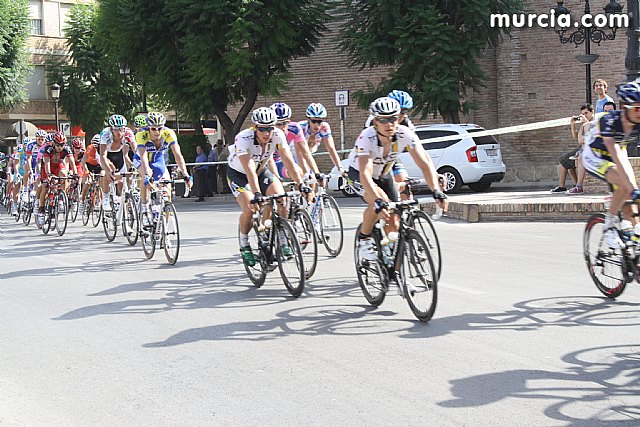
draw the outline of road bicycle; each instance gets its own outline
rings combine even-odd
[[[267,272],[279,269],[281,277],[287,290],[292,296],[297,297],[301,295],[304,289],[305,281],[305,270],[303,257],[296,233],[291,224],[277,213],[277,200],[286,197],[291,197],[299,195],[299,191],[290,191],[285,193],[272,195],[263,197],[260,209],[252,217],[252,227],[249,233],[249,240],[256,264],[251,265],[244,259],[243,263],[246,271],[253,284],[257,287],[261,287],[264,283]],[[270,206],[271,214],[270,218],[265,218],[264,212],[265,206]]]
[[[604,228],[605,213],[598,213],[591,215],[586,224],[583,236],[583,249],[585,261],[591,277],[598,290],[604,295],[610,298],[615,298],[622,294],[627,284],[635,280],[640,283],[640,236],[635,235],[632,229],[624,230],[620,226],[624,218],[620,211],[616,219],[613,223],[613,228],[624,246],[617,248],[611,248],[607,242],[604,233],[608,230]],[[633,209],[637,212],[639,201],[626,200],[624,205]],[[638,213],[632,214],[637,217]]]
[[[102,218],[102,207],[101,205],[102,193],[99,182],[101,175],[92,173],[90,173],[90,180],[89,189],[86,194],[82,215],[82,222],[85,227],[91,218],[93,227],[97,227],[100,223]]]
[[[67,197],[69,204],[69,219],[73,224],[76,220],[80,209],[81,198],[80,187],[80,177],[76,175],[69,185],[67,189]]]
[[[367,301],[374,306],[379,306],[383,301],[391,283],[395,283],[401,296],[406,299],[411,310],[419,320],[425,322],[431,319],[435,311],[437,300],[437,283],[438,279],[431,252],[423,236],[410,225],[407,220],[408,216],[404,212],[414,205],[428,203],[428,198],[388,203],[388,208],[391,214],[397,213],[399,217],[399,232],[386,235],[384,221],[380,220],[376,223],[372,236],[378,258],[373,262],[360,257],[360,242],[359,235],[362,224],[357,228],[354,249],[354,257],[359,284]]]
[[[151,189],[149,193],[150,203],[150,210],[143,211],[142,209],[136,211],[139,215],[139,233],[143,251],[147,259],[151,259],[155,255],[156,245],[159,243],[165,254],[167,260],[170,265],[174,265],[177,261],[179,255],[180,245],[180,235],[177,212],[171,200],[169,190],[169,185],[180,181],[162,179],[155,182],[151,181]],[[185,197],[188,196],[189,187],[185,184]]]
[[[68,204],[67,195],[64,189],[63,181],[73,179],[70,177],[64,177],[50,176],[47,192],[45,199],[45,204],[44,221],[41,226],[42,232],[46,235],[50,230],[55,228],[59,237],[65,234],[68,222]]]
[[[328,175],[322,175],[316,190],[316,197],[310,208],[310,214],[318,242],[323,244],[331,257],[337,257],[340,253],[343,247],[344,231],[340,210],[335,199],[326,192]]]
[[[308,212],[306,207],[308,204],[307,199],[305,194],[297,194],[287,198],[288,212],[288,220],[295,231],[302,254],[305,271],[305,279],[311,278],[315,271],[318,259],[318,246],[317,237],[312,219]],[[292,182],[286,184],[286,188],[290,186],[294,188],[296,184]]]
[[[133,195],[128,189],[127,178],[129,176],[137,175],[137,173],[129,172],[114,173],[114,179],[109,184],[110,189],[108,201],[111,209],[108,211],[103,210],[103,228],[108,241],[113,241],[117,234],[118,226],[122,227],[123,234],[131,246],[135,245],[138,239],[139,229],[139,218],[137,208],[137,204]],[[116,179],[121,177],[122,191],[120,196],[117,195],[117,191]]]

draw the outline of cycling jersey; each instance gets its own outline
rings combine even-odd
[[[43,159],[49,158],[51,166],[55,164],[63,164],[65,159],[68,157],[72,157],[73,159],[73,154],[68,146],[64,146],[62,150],[58,153],[53,146],[46,146],[43,152]]]
[[[373,178],[378,179],[388,173],[396,162],[398,155],[408,148],[410,149],[419,144],[419,138],[412,130],[403,125],[398,125],[396,132],[393,136],[388,153],[385,156],[383,152],[384,149],[379,140],[375,127],[368,127],[361,132],[352,150],[349,155],[349,166],[360,172],[358,156],[370,156],[373,162]]]
[[[598,157],[612,161],[612,159],[605,145],[603,138],[607,137],[614,138],[615,143],[619,144],[622,149],[626,149],[629,141],[637,139],[640,134],[640,124],[634,127],[629,135],[625,135],[621,118],[622,110],[610,111],[610,112],[602,117],[597,121],[597,125],[593,131],[588,134],[591,139],[588,145],[592,152]]]
[[[330,137],[332,134],[331,129],[328,123],[323,121],[320,126],[319,131],[312,134],[310,128],[308,120],[298,122],[303,131],[304,136],[308,142],[311,153],[315,153],[319,146],[322,139]]]
[[[144,147],[147,154],[149,163],[155,163],[160,161],[165,162],[164,157],[164,152],[168,150],[171,146],[178,143],[175,132],[171,129],[165,126],[160,133],[160,138],[161,142],[160,147],[156,147],[155,143],[151,139],[151,135],[147,126],[143,128],[135,135],[137,149]],[[140,159],[137,150],[134,156],[134,163]]]
[[[125,128],[125,132],[122,140],[120,144],[116,145],[113,138],[113,134],[110,127],[106,127],[101,131],[100,136],[100,145],[105,145],[108,152],[118,152],[122,151],[124,144],[128,144],[130,146],[134,146],[134,137],[133,133],[131,129],[127,127]]]
[[[241,173],[246,174],[243,166],[240,161],[240,156],[249,154],[256,164],[256,173],[260,173],[264,169],[276,150],[282,150],[287,144],[287,140],[283,131],[277,128],[274,129],[271,139],[267,142],[263,151],[262,147],[257,139],[254,129],[250,128],[237,134],[233,144],[229,146],[229,152],[228,163],[229,167]]]
[[[95,166],[99,165],[99,155],[98,151],[94,145],[90,144],[87,148],[85,153],[87,157],[86,162],[88,164]]]

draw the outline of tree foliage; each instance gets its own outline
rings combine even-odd
[[[27,101],[26,84],[26,78],[30,71],[26,46],[26,40],[28,36],[30,27],[28,4],[26,0],[0,0],[0,108],[12,108],[20,105]]]
[[[225,129],[227,139],[233,138],[252,109],[259,95],[273,95],[285,87],[289,64],[292,59],[311,54],[325,28],[327,1],[309,0],[101,0],[99,18],[103,39],[116,55],[132,69],[144,76],[148,89],[193,121],[198,122],[201,116],[215,114]],[[227,112],[228,105],[242,103],[236,118],[232,118]]]
[[[415,112],[424,118],[431,114],[440,113],[447,122],[459,123],[459,113],[478,107],[467,98],[467,89],[477,90],[484,86],[486,76],[477,61],[486,47],[496,45],[506,29],[491,28],[489,18],[492,13],[518,13],[522,8],[522,0],[439,0],[435,1],[407,0],[340,0],[339,15],[344,24],[340,32],[340,48],[350,55],[353,64],[363,67],[388,66],[392,69],[387,78],[378,85],[358,94],[363,107],[372,99],[393,89],[402,89],[411,93],[414,99]]]
[[[139,87],[131,77],[121,73],[121,67],[98,42],[99,35],[96,31],[96,11],[94,6],[89,4],[76,4],[70,10],[65,30],[71,61],[66,58],[47,64],[49,82],[56,82],[61,85],[60,105],[73,123],[82,125],[87,133],[100,131],[110,114],[120,114],[130,117],[136,109],[140,109]]]

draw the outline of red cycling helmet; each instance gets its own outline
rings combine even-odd
[[[65,144],[67,141],[66,137],[63,132],[57,131],[59,132],[57,132],[53,134],[53,140],[54,144],[61,145]]]
[[[75,149],[79,149],[83,148],[83,144],[82,143],[78,138],[74,138],[72,142],[72,147]]]

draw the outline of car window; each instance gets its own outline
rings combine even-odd
[[[430,130],[421,130],[415,131],[420,140],[439,137],[458,135],[458,132],[454,131],[444,130],[439,130],[434,129]],[[423,142],[423,145],[426,150],[437,149],[441,149],[446,148],[455,144],[461,141],[461,139],[453,139],[455,140],[437,142],[431,143],[427,142]]]
[[[476,137],[471,136],[473,140],[476,145],[480,145],[499,144],[499,143],[494,136],[490,135],[486,136]],[[467,131],[470,133],[483,131],[486,129],[468,129]]]

